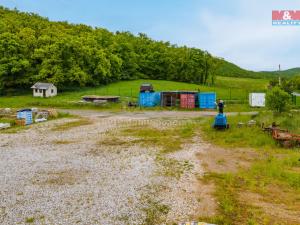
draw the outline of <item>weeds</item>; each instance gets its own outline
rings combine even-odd
[[[169,158],[167,158],[162,155],[158,155],[156,158],[156,161],[160,167],[161,168],[158,172],[159,175],[163,175],[169,177],[173,177],[177,179],[179,179],[182,175],[185,172],[190,171],[193,167],[193,165],[188,161],[180,161],[175,159]]]
[[[33,217],[29,217],[25,219],[25,223],[34,223],[35,222],[35,218]]]
[[[233,116],[228,118],[228,120],[230,125],[230,129],[225,131],[217,131],[212,129],[213,119],[208,120],[207,124],[203,128],[204,134],[204,138],[215,144],[228,147],[241,147],[268,148],[272,148],[277,147],[272,137],[267,134],[262,132],[261,128],[259,126],[251,127],[247,126],[248,121],[252,119],[250,116]],[[238,122],[243,122],[244,126],[238,128]]]
[[[69,122],[62,124],[60,124],[56,126],[53,129],[52,127],[52,131],[64,131],[69,130],[76,127],[84,126],[92,124],[92,122],[90,120],[82,118],[83,119],[81,119],[74,121]]]
[[[262,162],[258,162],[254,163],[251,169],[242,174],[249,186],[258,187],[260,188],[266,186],[275,182],[278,184],[283,184],[293,189],[300,190],[300,176],[299,172],[292,170],[295,168],[299,168],[300,164],[299,162],[300,156],[299,154],[292,154],[283,159],[279,159],[275,157],[269,156],[266,160]],[[256,177],[256,179],[252,179],[252,177]]]
[[[57,186],[64,185],[74,185],[77,179],[76,175],[77,176],[83,176],[88,172],[84,171],[80,171],[76,173],[74,171],[70,170],[62,170],[64,171],[59,171],[42,173],[41,175],[37,177],[32,180],[32,183],[36,185],[59,185]]]
[[[144,206],[142,209],[142,211],[144,211],[146,216],[144,221],[143,224],[144,225],[151,225],[164,224],[166,220],[166,217],[170,209],[169,206],[166,205],[157,200],[155,200],[152,198],[148,196],[144,196],[143,202]]]
[[[269,125],[273,123],[271,122],[276,122],[281,128],[290,130],[291,131],[300,134],[300,113],[298,112],[293,112],[277,114],[276,113],[264,112],[266,113],[261,113],[254,119],[256,119],[262,123]]]
[[[139,143],[144,146],[156,146],[160,148],[162,153],[169,153],[174,152],[180,150],[183,143],[190,141],[193,136],[196,125],[193,123],[187,123],[187,124],[179,126],[169,128],[165,129],[160,129],[148,126],[136,126],[122,130],[123,135],[132,137],[136,138],[135,143]]]
[[[53,144],[60,145],[65,145],[74,143],[74,141],[66,140],[57,140],[53,141]]]
[[[106,136],[104,137],[106,138],[104,138],[98,142],[98,145],[113,146],[128,146],[132,143],[129,142],[131,141],[123,140],[120,138],[116,136],[112,136],[115,134],[110,134]]]
[[[218,224],[294,224],[299,222],[299,219],[294,220],[290,215],[297,214],[300,210],[300,202],[294,199],[300,199],[300,176],[299,172],[300,164],[300,153],[296,150],[282,150],[278,148],[272,138],[268,135],[262,132],[259,127],[250,127],[244,126],[238,129],[237,122],[242,122],[246,124],[248,120],[255,119],[259,125],[262,122],[268,125],[275,121],[283,128],[296,131],[300,129],[297,124],[300,119],[299,114],[287,115],[276,115],[265,113],[260,113],[257,117],[245,116],[237,116],[228,118],[231,125],[230,129],[223,132],[215,130],[211,128],[212,120],[208,121],[205,127],[203,127],[205,138],[217,145],[231,147],[229,151],[234,151],[235,147],[241,148],[246,147],[251,147],[255,150],[261,152],[263,157],[258,158],[249,168],[242,168],[236,172],[226,173],[226,171],[212,172],[208,172],[203,179],[206,182],[212,182],[216,184],[215,196],[219,203],[219,210],[216,216],[209,218],[205,218],[207,221]],[[268,203],[274,212],[270,212],[269,209],[264,207]],[[253,196],[259,196],[258,200],[253,198]],[[254,201],[259,201],[256,205]],[[275,210],[279,210],[277,214]]]
[[[210,218],[200,218],[213,223],[220,224],[226,224],[230,225],[237,224],[258,224],[259,220],[261,217],[261,212],[258,208],[254,207],[247,203],[239,201],[240,182],[242,182],[239,177],[237,177],[230,173],[226,174],[208,173],[203,179],[207,180],[206,182],[213,181],[216,185],[215,195],[218,200],[219,204],[219,210],[218,215]]]
[[[17,133],[21,131],[29,129],[29,127],[27,126],[16,126],[6,129],[0,131],[0,133],[13,134]]]
[[[262,208],[252,205],[254,204],[250,193],[257,193],[261,198],[260,206],[267,202],[275,209],[276,204],[280,204],[279,210],[284,206],[285,208],[289,208],[291,214],[300,211],[300,204],[295,199],[300,197],[299,185],[300,183],[300,174],[288,170],[298,166],[298,164],[293,157],[289,157],[281,161],[278,159],[267,159],[256,162],[249,170],[243,169],[236,173],[207,173],[202,179],[206,182],[214,182],[216,185],[215,195],[219,203],[219,214],[215,217],[205,218],[211,222],[219,224],[259,224],[263,221],[268,221],[272,220],[277,221],[286,221],[279,224],[291,224],[293,221],[288,222],[288,218],[283,218],[270,215],[270,212],[266,211]],[[239,196],[244,193],[244,200]]]

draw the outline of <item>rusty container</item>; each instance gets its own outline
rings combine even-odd
[[[195,108],[195,94],[181,94],[180,97],[180,106],[181,108],[185,108],[190,109]]]

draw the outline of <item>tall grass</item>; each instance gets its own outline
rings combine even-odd
[[[252,127],[247,126],[248,122],[253,119],[251,116],[244,116],[240,115],[238,116],[232,116],[228,117],[228,122],[231,127],[227,130],[223,131],[219,131],[212,129],[212,125],[215,119],[210,119],[207,123],[203,128],[204,132],[204,136],[210,141],[218,145],[229,147],[252,147],[257,148],[268,147],[272,147],[276,146],[273,140],[269,135],[262,132],[258,121],[258,126],[250,126]],[[239,123],[244,124],[239,128]]]
[[[277,124],[282,128],[287,129],[293,132],[298,133],[300,134],[300,112],[295,111],[295,112],[282,113],[280,114],[275,114],[271,112],[267,112],[261,113],[259,115],[256,119],[262,123],[267,124],[265,125],[270,125],[274,122]]]
[[[262,208],[253,205],[251,197],[247,195],[253,193],[260,196],[259,200],[262,206],[274,204],[277,208],[279,203],[282,208],[291,210],[291,213],[299,213],[300,209],[300,205],[297,199],[300,199],[300,153],[299,149],[281,149],[275,143],[269,134],[265,134],[259,127],[250,127],[244,126],[240,128],[236,125],[240,122],[246,123],[253,118],[259,124],[263,122],[268,125],[275,121],[283,128],[299,133],[299,129],[300,114],[296,112],[277,115],[270,112],[264,112],[255,117],[237,115],[239,116],[228,117],[231,128],[225,131],[217,131],[211,128],[212,120],[208,120],[206,126],[203,127],[205,138],[215,144],[226,147],[234,154],[235,148],[253,148],[259,156],[250,167],[241,168],[236,172],[228,172],[224,171],[214,172],[209,172],[204,176],[203,181],[212,182],[216,185],[215,196],[219,202],[219,206],[217,215],[209,218],[200,218],[213,223],[222,224],[292,224],[292,222],[271,213]],[[248,201],[242,200],[240,195],[247,193],[245,197]]]
[[[210,119],[203,128],[204,132],[204,137],[216,144],[223,146],[232,147],[242,147],[265,148],[272,148],[277,147],[276,143],[269,134],[262,131],[261,124],[265,124],[265,126],[270,126],[274,122],[279,125],[283,129],[287,129],[291,132],[296,134],[300,134],[300,113],[298,112],[278,114],[274,114],[271,112],[260,112],[258,116],[249,116],[245,115],[231,116],[228,117],[228,122],[230,125],[230,129],[225,131],[217,131],[211,128],[214,120],[215,119]],[[248,126],[248,122],[251,120],[256,120],[256,126]],[[239,123],[244,124],[239,128]]]

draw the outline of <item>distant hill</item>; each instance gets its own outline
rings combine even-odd
[[[298,68],[294,68],[286,70],[281,71],[279,72],[277,71],[273,72],[275,71],[271,72],[265,71],[263,73],[274,75],[278,76],[279,75],[283,77],[291,77],[295,76],[300,75],[300,67],[296,67]]]
[[[300,67],[298,68],[294,68],[278,72],[279,71],[263,71],[257,72],[244,69],[232,63],[222,59],[219,59],[219,66],[217,70],[217,75],[219,76],[232,77],[253,78],[257,79],[262,78],[271,79],[275,77],[278,77],[279,75],[283,77],[292,77],[298,75],[300,75]]]

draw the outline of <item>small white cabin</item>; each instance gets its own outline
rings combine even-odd
[[[44,83],[38,82],[31,87],[33,90],[33,96],[36,97],[44,97],[42,98],[52,97],[57,95],[57,88],[54,84],[50,83]]]
[[[264,93],[250,93],[249,96],[249,103],[251,107],[265,107],[265,98],[266,94]]]

